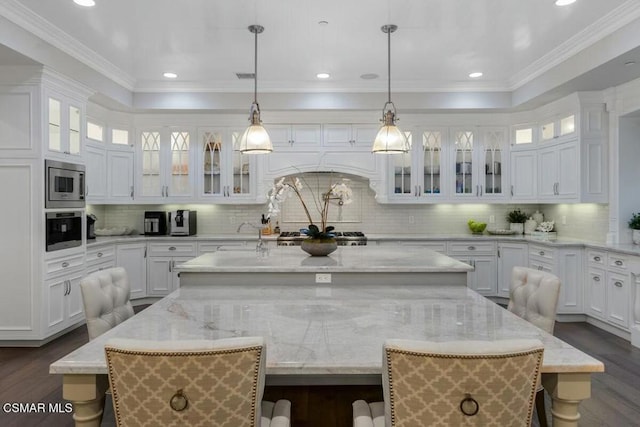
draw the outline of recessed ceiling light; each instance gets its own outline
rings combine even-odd
[[[328,73],[317,73],[316,77],[319,79],[328,79],[330,76],[330,74]]]
[[[171,72],[166,72],[162,74],[165,78],[174,79],[178,77],[179,76],[175,73]]]
[[[577,0],[556,0],[555,3],[555,5],[560,6],[564,6],[569,5],[575,2]]]
[[[484,75],[483,74],[482,72],[473,72],[469,74],[469,77],[472,78],[478,78]]]
[[[73,0],[75,4],[86,7],[91,7],[95,6],[95,1],[93,0]]]
[[[362,79],[367,80],[377,79],[379,77],[377,74],[373,73],[365,73],[367,74],[363,74],[359,77]]]

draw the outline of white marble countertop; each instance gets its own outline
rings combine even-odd
[[[386,338],[400,338],[442,341],[453,340],[496,340],[518,338],[538,338],[545,344],[542,372],[600,372],[605,369],[602,363],[525,321],[464,286],[358,286],[324,287],[291,284],[276,286],[247,285],[242,287],[219,285],[208,287],[182,288],[49,366],[51,374],[107,374],[103,345],[111,338],[166,340],[211,339],[242,336],[264,336],[267,342],[267,375],[303,378],[307,375],[336,376],[360,375],[378,377],[382,371],[382,345]]]
[[[316,271],[362,273],[391,272],[423,273],[442,272],[463,272],[473,271],[473,267],[460,261],[426,248],[367,245],[339,247],[336,251],[325,257],[312,257],[302,251],[300,247],[290,246],[277,246],[261,254],[252,247],[235,250],[224,250],[205,254],[176,266],[174,270],[183,273],[264,272],[303,272]]]

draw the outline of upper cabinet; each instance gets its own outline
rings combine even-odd
[[[218,129],[210,128],[200,128],[198,135],[199,139],[198,156],[199,169],[198,174],[198,194],[200,199],[213,200],[217,202],[252,202],[256,197],[256,155],[244,154],[234,150],[234,145],[241,136],[243,131],[223,128]]]
[[[136,188],[135,199],[158,202],[181,201],[190,201],[195,196],[193,180],[193,150],[191,149],[193,132],[189,129],[169,128],[139,130],[136,148]]]
[[[319,124],[303,125],[265,125],[271,139],[275,151],[301,151],[318,150],[320,145],[321,137],[321,127]]]
[[[539,140],[541,144],[556,140],[566,140],[577,136],[576,115],[575,113],[567,113],[563,114],[560,114],[546,120],[543,120],[539,127]]]
[[[323,124],[323,141],[322,145],[328,150],[335,151],[347,151],[370,152],[374,140],[380,127],[376,125],[366,124]]]
[[[82,151],[81,146],[81,142],[84,138],[82,126],[84,122],[84,106],[82,102],[57,92],[46,90],[45,119],[46,124],[45,136],[46,146],[49,154],[65,156],[80,156]]]

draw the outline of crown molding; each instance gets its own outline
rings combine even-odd
[[[510,80],[507,90],[513,91],[517,89],[567,60],[576,54],[615,32],[630,23],[640,18],[640,3],[636,0],[626,0],[628,1],[582,30],[549,52],[520,71],[514,74]]]
[[[15,0],[0,2],[0,14],[10,21],[93,69],[130,91],[134,91],[136,79],[80,42]]]

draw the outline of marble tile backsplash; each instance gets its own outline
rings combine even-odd
[[[505,218],[508,211],[518,208],[529,215],[538,210],[544,214],[546,220],[556,220],[556,230],[561,237],[586,239],[605,243],[608,224],[608,205],[594,204],[566,204],[550,205],[528,204],[447,204],[411,205],[381,204],[375,201],[375,194],[365,182],[353,182],[355,202],[342,207],[343,212],[336,206],[330,206],[330,224],[343,231],[362,231],[366,233],[403,234],[468,234],[467,220],[471,219],[487,222],[489,227],[509,228]],[[268,214],[267,205],[216,205],[212,204],[168,205],[91,205],[87,209],[98,217],[97,228],[130,227],[140,233],[143,228],[144,211],[189,209],[198,211],[198,234],[234,234],[241,223],[247,221],[259,223],[262,214]],[[277,219],[282,231],[297,230],[308,225],[300,203],[292,197],[285,204]],[[307,203],[314,219],[319,219],[319,214],[313,210],[312,203]],[[250,228],[243,228],[243,233],[254,233]],[[489,223],[493,215],[495,223]],[[319,188],[326,188],[322,182]]]

